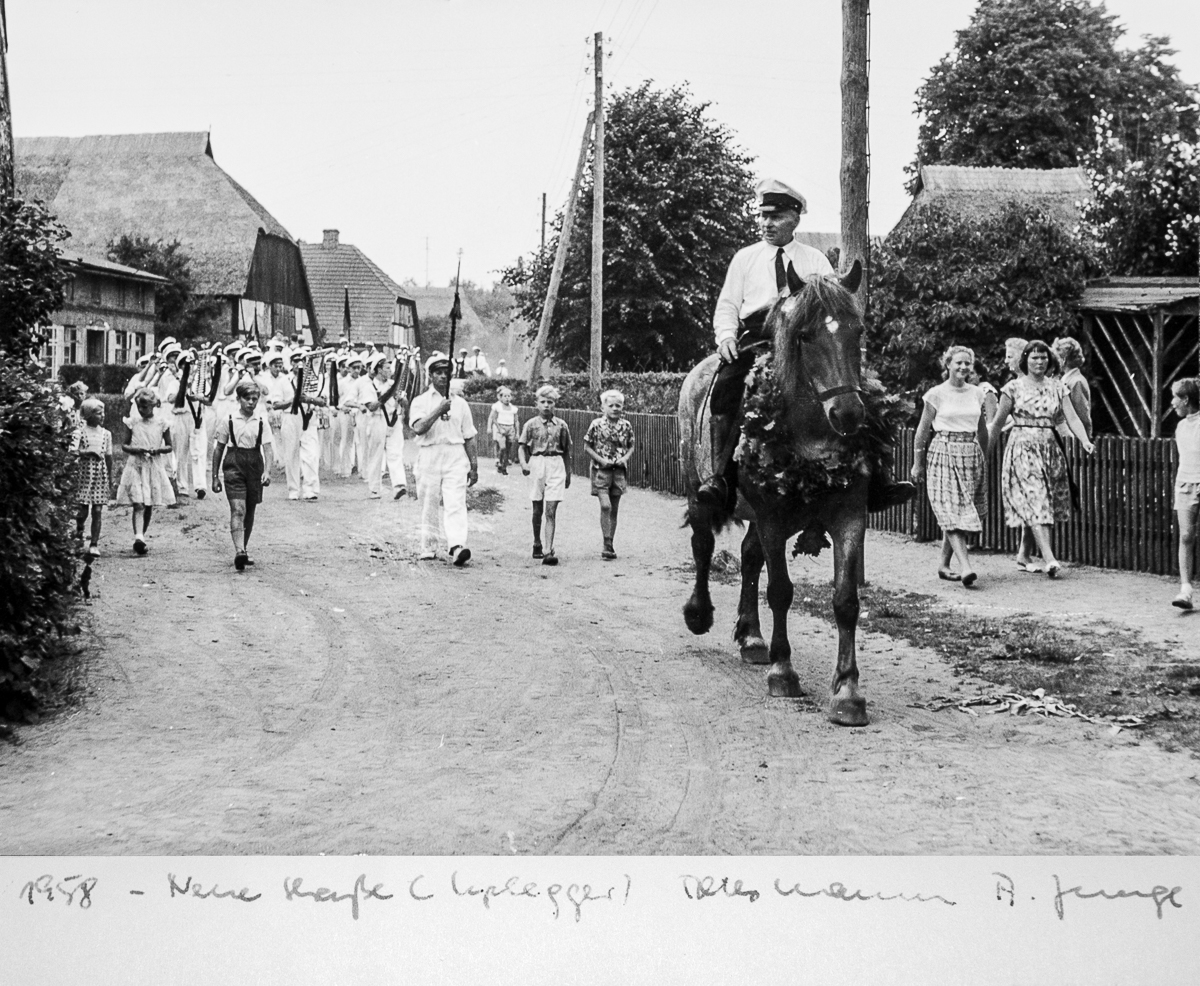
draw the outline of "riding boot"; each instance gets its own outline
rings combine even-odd
[[[911,499],[917,493],[914,483],[904,481],[896,482],[890,466],[881,466],[872,472],[868,489],[868,497],[867,508],[869,512],[876,512],[900,505]]]
[[[701,485],[696,497],[700,503],[718,509],[724,507],[729,496],[730,486],[726,476],[732,455],[734,433],[736,429],[735,416],[724,414],[711,414],[711,429],[713,456],[713,477]]]

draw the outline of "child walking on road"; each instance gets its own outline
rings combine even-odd
[[[231,512],[230,531],[235,551],[234,564],[238,572],[253,564],[247,553],[248,542],[253,529],[257,504],[261,503],[263,488],[270,484],[273,438],[260,407],[260,388],[253,380],[247,379],[237,383],[238,413],[217,421],[214,437],[215,443],[212,464],[212,488],[215,494],[222,491],[222,477]]]
[[[570,435],[566,422],[554,415],[556,402],[561,394],[554,386],[544,385],[536,392],[536,404],[539,414],[527,421],[521,433],[518,448],[523,475],[532,476],[531,492],[534,539],[532,557],[552,566],[559,564],[554,549],[557,508],[570,484]],[[541,536],[543,513],[545,517],[546,540],[544,554]]]
[[[508,387],[500,387],[497,393],[498,399],[491,407],[486,429],[497,445],[497,472],[507,476],[508,465],[512,462],[516,450],[517,434],[517,407],[512,403],[513,393]]]
[[[1181,418],[1175,432],[1179,461],[1175,487],[1175,505],[1179,528],[1178,560],[1181,584],[1179,593],[1172,602],[1173,606],[1187,610],[1193,609],[1193,593],[1192,578],[1194,566],[1197,517],[1200,512],[1200,380],[1186,379],[1174,383],[1172,407]]]
[[[592,461],[591,472],[592,495],[600,500],[600,523],[603,541],[602,558],[606,560],[616,559],[614,540],[620,501],[627,488],[627,465],[634,449],[634,433],[631,423],[623,417],[624,395],[616,390],[610,390],[601,395],[602,416],[591,421],[584,438],[585,449]]]
[[[142,388],[134,394],[136,413],[123,420],[129,432],[129,440],[122,448],[128,455],[117,492],[116,503],[132,505],[133,549],[137,555],[146,555],[145,535],[155,506],[169,506],[176,502],[168,472],[165,457],[171,453],[171,423],[157,414],[158,395],[149,388]]]
[[[76,451],[79,457],[77,468],[77,537],[82,541],[85,521],[91,512],[90,545],[86,553],[91,559],[99,556],[98,545],[104,507],[108,502],[112,489],[113,447],[111,433],[102,426],[105,415],[104,403],[95,399],[84,400],[81,409],[83,426],[75,435]]]

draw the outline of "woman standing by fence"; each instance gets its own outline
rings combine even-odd
[[[942,554],[938,574],[940,578],[972,587],[977,577],[970,564],[966,533],[982,531],[981,515],[986,511],[984,476],[988,427],[984,391],[968,382],[975,364],[974,352],[965,346],[950,346],[941,360],[947,379],[924,394],[924,410],[914,438],[914,462],[910,476],[917,484],[927,479],[927,495],[943,532]],[[959,574],[954,573],[949,567],[952,553],[958,560]]]
[[[1057,577],[1061,566],[1053,553],[1050,538],[1051,527],[1057,522],[1069,520],[1071,503],[1066,461],[1054,429],[1056,418],[1062,413],[1073,433],[1088,454],[1093,451],[1093,446],[1061,380],[1051,377],[1050,371],[1057,368],[1056,358],[1047,343],[1036,340],[1024,347],[1019,366],[1022,375],[1004,386],[996,416],[989,429],[989,452],[998,442],[1005,423],[1012,415],[1013,427],[1003,459],[1001,486],[1007,525],[1013,527],[1028,526],[1045,561],[1045,571],[1050,578]]]

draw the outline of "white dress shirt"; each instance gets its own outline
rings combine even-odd
[[[717,344],[737,337],[740,320],[755,312],[768,307],[783,293],[777,286],[775,260],[779,248],[763,240],[737,252],[730,264],[723,287],[715,307],[713,322]],[[817,275],[830,275],[835,272],[825,255],[815,248],[793,240],[783,248],[785,269],[790,261],[798,277],[804,279]]]
[[[448,444],[461,444],[477,435],[477,430],[473,423],[470,406],[462,397],[451,397],[451,406],[448,413],[448,420],[439,416],[425,433],[418,436],[418,441],[421,446]],[[434,411],[443,398],[442,394],[432,387],[413,399],[409,417],[410,424],[426,417]]]

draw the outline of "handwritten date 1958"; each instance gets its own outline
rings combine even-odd
[[[77,897],[79,909],[89,909],[92,903],[91,895],[98,881],[96,877],[85,877],[80,874],[64,877],[56,881],[52,875],[45,874],[32,881],[27,882],[22,888],[19,895],[31,905],[40,897],[47,901],[62,900],[68,907],[75,903]]]

